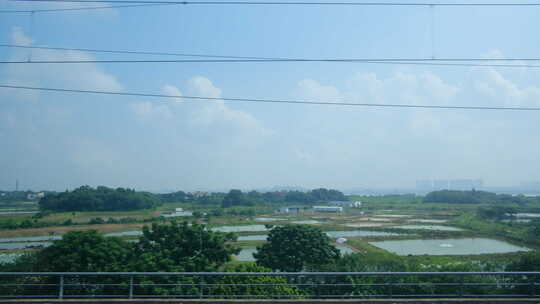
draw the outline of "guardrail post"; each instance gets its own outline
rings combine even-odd
[[[464,277],[462,274],[460,277],[459,293],[459,297],[463,297],[464,293]]]
[[[201,287],[199,288],[200,290],[199,298],[202,299],[204,296],[204,289],[203,291],[204,286],[203,288],[204,282],[203,277],[201,277],[199,285]]]
[[[393,298],[393,284],[391,281],[389,284],[388,282],[389,290],[389,298]]]
[[[132,299],[133,297],[133,293],[134,285],[133,287],[134,279],[133,275],[130,276],[129,291],[129,299]]]
[[[528,277],[530,281],[529,286],[530,284],[530,294],[531,296],[535,296],[536,294],[536,289],[535,291],[536,287],[535,280],[536,278],[533,276],[528,276]]]
[[[58,298],[61,299],[63,299],[64,293],[64,275],[60,275],[59,280],[60,278],[59,287]]]

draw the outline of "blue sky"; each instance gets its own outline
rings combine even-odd
[[[412,187],[418,178],[479,178],[493,186],[540,180],[537,112],[496,112],[349,108],[325,106],[275,105],[213,102],[159,101],[146,98],[93,96],[27,92],[2,89],[0,93],[0,189],[11,189],[18,178],[23,188],[60,190],[85,184],[133,187],[150,190],[252,188],[285,185],[312,187]],[[360,7],[195,6],[191,5],[34,14],[32,22],[30,14],[0,14],[0,42],[64,47],[194,53],[246,56],[330,58],[343,57],[368,58],[536,58],[540,54],[539,7]],[[500,106],[540,106],[539,68],[520,69],[381,65],[350,63],[170,63],[158,64],[0,65],[0,82],[22,85],[227,97],[278,98],[383,103]],[[0,48],[1,59],[138,59],[142,56],[114,55]],[[0,10],[72,7],[76,4],[0,2]]]

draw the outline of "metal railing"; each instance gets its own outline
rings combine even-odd
[[[0,273],[0,299],[26,299],[49,298],[61,299],[74,298],[120,298],[125,299],[150,298],[223,299],[333,299],[387,298],[534,298],[539,294],[539,284],[540,272],[309,272],[287,273],[272,272],[264,273],[205,272],[197,273],[151,273],[139,272],[117,273],[64,272],[48,273]]]

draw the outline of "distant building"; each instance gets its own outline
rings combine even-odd
[[[290,213],[299,214],[301,212],[302,208],[303,207],[295,206],[290,206],[288,207],[282,207],[278,209],[278,212],[281,213]]]
[[[450,180],[449,183],[449,189],[454,190],[470,190],[475,188],[479,188],[483,186],[483,184],[482,180],[464,179],[461,179],[457,180]]]
[[[483,181],[479,179],[463,179],[447,180],[440,179],[436,180],[416,180],[416,189],[421,192],[426,192],[444,190],[469,190],[483,187]]]
[[[191,195],[195,198],[199,198],[209,196],[209,193],[207,192],[199,191],[195,191],[197,192],[192,192]]]
[[[162,216],[165,217],[188,217],[193,216],[193,213],[190,211],[184,211],[183,208],[177,208],[176,207],[175,212],[167,213],[163,213]]]
[[[362,202],[358,201],[330,201],[328,204],[332,206],[339,206],[346,207],[359,208],[362,206]]]
[[[30,193],[27,195],[27,199],[30,200],[37,200],[43,198],[45,196],[44,192],[40,192],[38,193]]]
[[[419,190],[431,191],[433,188],[433,181],[431,180],[417,180],[416,183],[416,188]]]
[[[334,213],[343,212],[343,207],[337,206],[314,206],[313,209],[316,212],[327,212]]]

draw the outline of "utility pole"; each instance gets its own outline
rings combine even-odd
[[[17,178],[16,181],[16,187],[15,191],[18,192],[19,186],[19,182]]]

